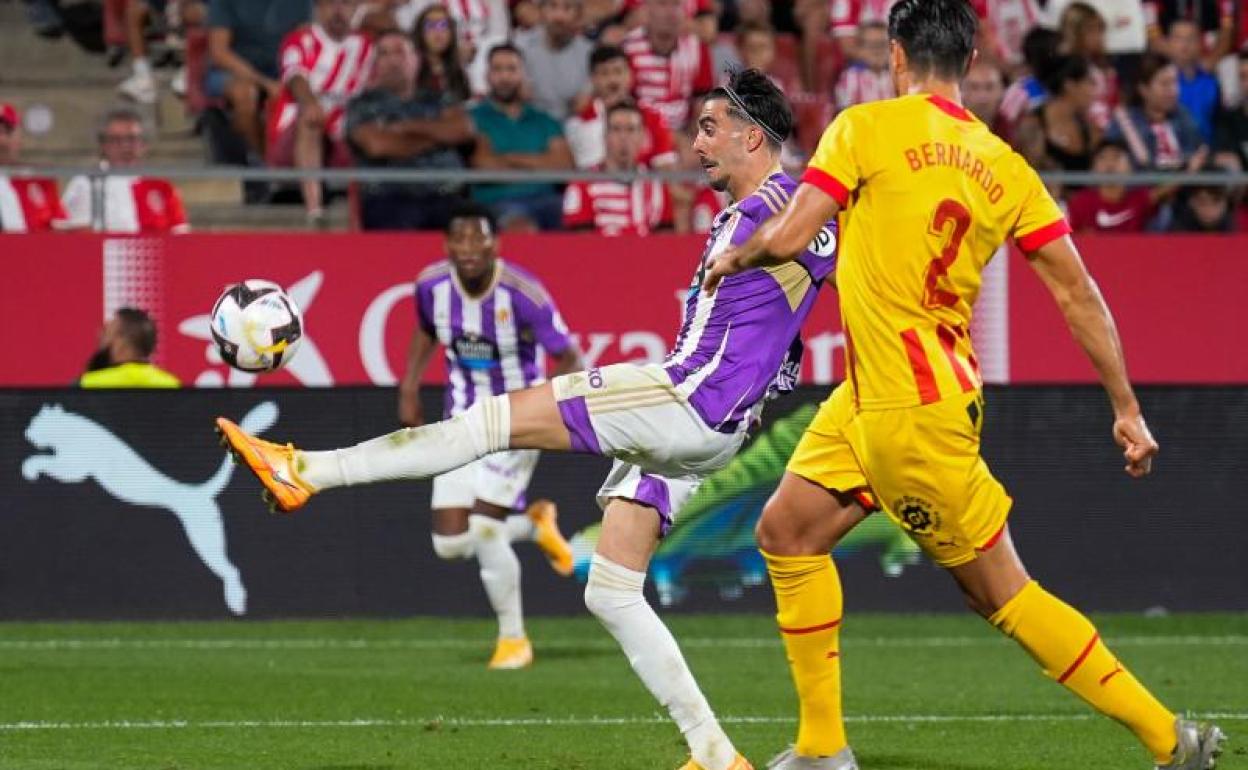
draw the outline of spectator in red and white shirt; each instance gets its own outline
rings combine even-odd
[[[878,21],[868,21],[861,24],[857,34],[855,47],[859,58],[843,70],[837,81],[834,92],[836,106],[839,111],[854,105],[891,98],[896,95],[892,78],[888,65],[889,47],[886,24]]]
[[[606,160],[605,129],[606,113],[612,107],[631,100],[632,76],[628,58],[622,49],[616,46],[600,45],[589,56],[591,98],[582,110],[565,121],[564,131],[577,168],[593,168]],[[644,134],[639,161],[652,168],[668,168],[676,165],[677,157],[672,133],[661,113],[650,107],[636,105],[643,118]]]
[[[716,10],[712,0],[681,0],[684,14],[684,24],[686,28],[690,28],[706,16],[717,16]],[[630,30],[645,25],[646,19],[645,0],[623,0],[620,13],[625,27]]]
[[[998,135],[1008,141],[1000,116],[1005,90],[1003,73],[997,65],[990,61],[978,60],[972,62],[961,84],[964,106]]]
[[[863,23],[876,22],[887,25],[889,13],[897,0],[831,0],[829,9],[831,34],[837,39],[842,55],[846,61],[858,60],[860,56],[857,46],[859,28]]]
[[[0,232],[17,233],[48,231],[63,224],[67,217],[60,201],[55,179],[26,175],[15,176],[7,174],[4,167],[17,166],[20,162],[21,129],[17,110],[11,104],[0,104]]]
[[[732,70],[754,69],[767,74],[774,84],[783,91],[786,86],[773,72],[777,53],[775,29],[767,22],[745,22],[738,26],[736,33],[736,45],[740,58],[739,65]]]
[[[710,91],[714,86],[711,52],[693,33],[683,32],[685,13],[681,0],[645,0],[646,25],[627,34],[621,46],[629,58],[634,80],[634,95],[640,104],[654,108],[663,114],[668,125],[674,131],[683,130],[689,121],[692,100]]]
[[[971,0],[980,20],[981,50],[1000,64],[1008,72],[1013,74],[1019,72],[1024,64],[1022,42],[1027,33],[1039,25],[1042,19],[1042,13],[1035,0]]]
[[[350,157],[344,141],[344,115],[347,102],[362,91],[367,84],[372,64],[372,46],[368,38],[351,30],[352,0],[316,0],[314,22],[294,30],[283,41],[279,55],[283,91],[270,115],[267,161],[272,166],[296,166],[303,169],[319,169],[328,158],[330,165],[349,165]],[[310,221],[316,223],[323,219],[321,184],[317,179],[302,182],[303,197]]]
[[[646,235],[658,229],[670,228],[672,221],[671,200],[666,186],[660,181],[636,179],[630,182],[614,181],[574,181],[565,189],[563,209],[563,227],[569,230],[592,229],[605,236]],[[610,107],[606,114],[606,161],[595,170],[635,173],[646,169],[637,159],[645,136],[642,114],[632,102],[622,102]]]
[[[92,212],[93,182],[86,176],[74,177],[67,185],[61,200],[69,218],[64,226],[68,229],[91,228],[109,233],[180,234],[190,230],[181,198],[176,188],[166,179],[113,174],[103,180],[103,212]],[[146,156],[147,145],[143,123],[138,113],[128,109],[117,109],[105,114],[98,134],[103,168],[114,172],[141,165]]]

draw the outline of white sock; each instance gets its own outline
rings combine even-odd
[[[525,636],[523,623],[520,588],[520,564],[511,546],[506,525],[501,521],[485,515],[473,514],[469,516],[469,530],[473,536],[476,557],[480,567],[480,576],[490,602],[498,618],[500,638],[519,638]]]
[[[298,453],[298,475],[317,491],[336,487],[405,479],[426,479],[455,469],[486,455],[509,448],[511,426],[509,397],[503,395],[488,398],[478,402],[461,414],[448,420],[416,428],[403,429],[344,449]]]
[[[511,542],[526,541],[531,541],[535,539],[536,533],[536,529],[532,521],[527,514],[513,514],[506,517],[505,524],[508,535]]]
[[[135,75],[143,79],[150,79],[152,76],[151,66],[149,60],[145,57],[136,57],[132,63],[133,71]]]
[[[685,737],[694,761],[708,770],[727,770],[735,759],[737,752],[717,721],[686,663],[673,636],[645,599],[643,593],[645,574],[621,566],[600,555],[594,554],[585,593],[586,605],[618,642],[633,668],[652,695],[665,707]]]
[[[467,559],[474,555],[474,536],[469,530],[455,535],[443,535],[436,533],[432,533],[433,548],[437,556],[444,560],[452,560]]]

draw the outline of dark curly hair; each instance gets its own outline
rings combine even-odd
[[[717,98],[727,100],[726,112],[739,120],[757,124],[764,128],[770,144],[776,149],[791,135],[794,127],[794,117],[789,103],[783,93],[766,74],[756,69],[751,68],[732,73],[727,85],[713,89],[707,96],[708,100]],[[741,103],[729,96],[730,92],[738,97]],[[775,134],[781,141],[777,142],[771,133]]]

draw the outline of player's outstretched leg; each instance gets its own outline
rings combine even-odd
[[[1016,553],[1007,529],[996,543],[972,562],[950,568],[972,607],[1003,633],[1017,641],[1043,668],[1045,674],[1078,695],[1096,710],[1128,727],[1152,754],[1159,768],[1179,770],[1208,770],[1215,766],[1223,735],[1216,726],[1199,726],[1178,718],[1167,709],[1125,668],[1104,643],[1088,618],[1044,589],[1027,575]]]
[[[281,445],[255,438],[227,418],[217,418],[216,426],[223,442],[264,485],[267,498],[274,508],[289,513],[303,506],[313,494],[336,487],[406,479],[426,479],[462,466],[488,454],[512,448],[568,450],[572,444],[548,382],[540,386],[482,400],[449,420],[414,428],[406,428],[345,449],[315,452],[297,450],[292,444]]]
[[[651,693],[666,708],[689,744],[691,759],[681,770],[750,770],[751,766],[736,750],[720,726],[705,697],[701,692],[675,640],[643,595],[646,568],[659,536],[659,518],[654,508],[627,500],[613,499],[607,507],[600,539],[593,559],[585,594],[586,605],[618,642],[634,670]]]
[[[777,619],[799,700],[799,723],[796,744],[768,763],[773,770],[858,770],[855,758],[846,736],[841,706],[841,666],[839,636],[842,617],[843,597],[838,573],[829,553],[838,541],[865,517],[865,511],[848,496],[835,494],[788,471],[759,519],[756,534],[776,596]]]

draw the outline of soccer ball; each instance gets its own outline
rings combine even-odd
[[[227,288],[214,305],[211,314],[211,333],[221,357],[228,365],[242,371],[256,373],[275,371],[290,361],[297,351],[303,336],[302,314],[294,302],[277,283],[259,279],[249,279]]]

